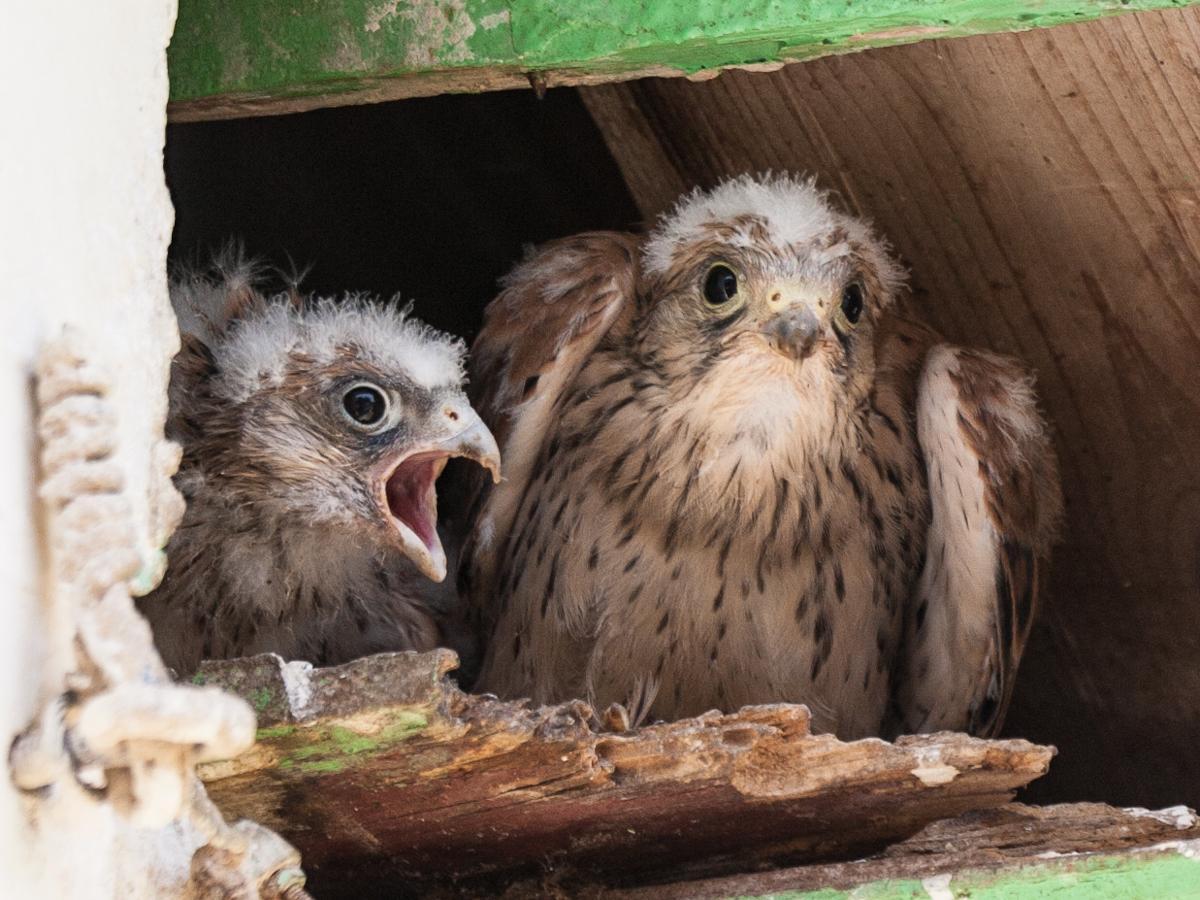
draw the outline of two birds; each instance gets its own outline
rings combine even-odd
[[[463,395],[460,347],[403,318],[355,303],[291,309],[282,298],[208,317],[208,336],[189,338],[179,360],[172,432],[186,447],[180,478],[190,510],[169,549],[169,580],[144,603],[168,662],[186,668],[206,654],[232,655],[266,649],[327,663],[381,649],[420,649],[446,642],[456,609],[468,608],[485,651],[475,689],[544,703],[583,697],[600,706],[619,703],[636,723],[767,702],[804,702],[817,728],[846,738],[951,728],[992,735],[1002,723],[1037,601],[1039,578],[1062,509],[1054,457],[1028,373],[1010,358],[946,345],[931,331],[891,312],[903,273],[867,225],[837,211],[811,181],[781,177],[735,179],[683,198],[648,236],[593,232],[547,244],[509,274],[471,351],[471,398],[497,443],[488,443]],[[498,443],[504,480],[475,477],[454,598],[437,603],[431,583],[444,573],[432,517],[432,478],[446,454],[464,454],[496,472]],[[385,389],[388,425],[366,432],[354,418],[349,391],[361,384]],[[424,496],[417,541],[390,537],[387,519],[408,522],[414,515],[374,497]],[[445,419],[450,408],[475,431],[466,445]]]

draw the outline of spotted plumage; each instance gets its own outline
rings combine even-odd
[[[778,700],[808,703],[817,728],[848,737],[955,726],[990,734],[1002,720],[1037,595],[1037,575],[1058,517],[1059,495],[1053,456],[1024,371],[1010,359],[946,345],[932,332],[890,312],[903,274],[865,224],[836,210],[808,180],[744,177],[684,198],[648,237],[595,232],[550,243],[510,274],[472,350],[477,404],[504,449],[506,480],[480,492],[462,574],[490,639],[478,687],[545,703],[582,695],[597,704],[624,703],[634,719],[667,718]]]
[[[452,623],[461,616],[450,585],[440,586],[448,564],[437,528],[435,480],[450,456],[466,456],[498,473],[498,456],[493,438],[470,406],[463,388],[463,346],[392,308],[350,296],[336,300],[303,297],[293,289],[268,298],[256,290],[254,269],[232,257],[215,272],[186,275],[171,285],[184,343],[172,370],[168,434],[184,448],[176,483],[189,504],[183,522],[167,546],[168,568],[161,586],[140,601],[165,662],[184,674],[204,659],[270,652],[329,665],[377,651],[431,648],[457,642]]]

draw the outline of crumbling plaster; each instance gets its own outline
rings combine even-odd
[[[118,462],[131,500],[142,570],[135,582],[149,583],[159,566],[157,553],[178,503],[169,485],[172,449],[162,441],[168,366],[178,340],[167,297],[165,263],[173,216],[162,167],[167,91],[166,51],[176,12],[174,0],[111,0],[105,3],[8,5],[0,35],[0,273],[6,316],[0,339],[0,419],[4,424],[0,455],[0,588],[4,593],[4,627],[0,629],[0,733],[5,751],[46,702],[59,693],[73,660],[71,617],[49,590],[36,484],[34,368],[39,349],[69,326],[82,335],[91,356],[112,378],[111,400],[119,418]],[[183,878],[195,839],[179,827],[153,832],[136,830],[73,780],[63,779],[32,798],[0,778],[0,863],[7,897],[158,897],[163,886]]]

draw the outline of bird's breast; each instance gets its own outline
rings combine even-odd
[[[481,678],[481,688],[546,703],[583,696],[600,705],[621,701],[636,715],[663,719],[769,701],[809,703],[816,726],[848,738],[877,733],[889,693],[888,677],[900,635],[902,615],[922,557],[927,506],[914,436],[902,409],[886,406],[860,430],[857,442],[836,452],[795,441],[756,446],[755,430],[734,431],[724,443],[681,411],[654,404],[652,391],[618,392],[621,380],[609,374],[609,384],[576,393],[560,418],[518,507],[490,599],[497,622]]]

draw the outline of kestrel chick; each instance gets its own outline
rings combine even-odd
[[[594,232],[548,244],[510,274],[472,350],[476,401],[504,449],[506,481],[482,492],[460,579],[477,601],[490,639],[478,687],[505,696],[625,704],[633,718],[672,718],[755,703],[802,702],[811,706],[815,728],[850,739],[885,732],[963,728],[989,735],[1001,725],[1035,607],[1039,572],[1060,512],[1055,459],[1025,370],[1008,358],[940,343],[936,334],[890,313],[903,273],[865,223],[836,211],[810,180],[742,177],[685,197],[648,237]]]
[[[167,547],[168,569],[162,585],[140,602],[165,662],[180,672],[192,671],[201,660],[266,652],[331,665],[374,652],[433,648],[443,641],[438,622],[454,612],[452,592],[434,586],[446,576],[447,557],[438,533],[435,481],[450,456],[466,456],[499,475],[496,443],[463,392],[463,345],[391,308],[350,296],[341,300],[304,298],[293,291],[266,298],[254,288],[252,271],[235,265],[223,277],[191,276],[171,286],[184,346],[173,365],[168,434],[184,448],[176,483],[188,502],[184,520]]]

